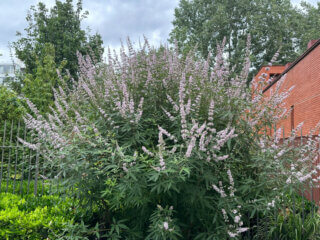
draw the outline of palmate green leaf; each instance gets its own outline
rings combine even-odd
[[[185,179],[185,177],[190,177],[190,169],[187,167],[182,167],[179,173],[180,176],[184,178],[182,179]]]
[[[105,166],[104,166],[103,170],[107,172],[118,169],[118,166],[117,165],[109,164]]]

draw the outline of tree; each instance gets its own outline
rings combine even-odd
[[[196,45],[199,51],[203,57],[207,57],[209,52],[216,49],[216,44],[226,37],[226,52],[229,57],[231,65],[238,64],[242,61],[247,37],[249,34],[252,36],[251,59],[253,63],[253,68],[258,68],[269,61],[277,50],[281,47],[281,50],[278,63],[285,63],[294,60],[306,46],[302,46],[299,40],[302,33],[302,29],[307,29],[308,33],[320,29],[320,25],[317,21],[313,24],[301,20],[303,16],[302,12],[291,5],[290,0],[272,0],[268,1],[252,0],[214,0],[181,0],[179,5],[175,10],[175,18],[173,22],[174,27],[170,35],[170,42],[177,41],[179,48],[187,52]],[[303,22],[304,26],[300,27]]]
[[[302,17],[299,20],[299,27],[300,27],[299,31],[301,34],[299,39],[298,40],[302,50],[305,46],[306,47],[309,41],[312,40],[320,38],[319,25],[320,27],[320,2],[318,2],[316,7],[306,2],[302,2],[301,5],[302,9],[301,13]]]
[[[83,54],[94,53],[96,59],[100,60],[102,57],[103,51],[101,34],[90,35],[85,31],[81,29],[81,21],[89,14],[86,12],[82,13],[82,0],[78,1],[74,10],[73,0],[67,0],[64,2],[57,0],[55,6],[49,10],[46,8],[45,4],[40,2],[37,7],[32,6],[29,13],[26,18],[29,25],[25,30],[27,36],[23,36],[18,31],[17,35],[21,38],[13,43],[13,44],[17,57],[25,63],[26,67],[26,73],[33,74],[35,73],[37,68],[36,64],[39,59],[40,62],[44,60],[38,58],[44,56],[43,52],[45,48],[45,44],[49,43],[54,46],[55,54],[55,64],[60,65],[63,61],[67,60],[66,67],[74,78],[77,79],[78,66],[77,55],[77,51]]]
[[[15,92],[9,89],[5,86],[4,85],[0,85],[0,121],[2,125],[4,120],[6,120],[10,121],[19,119],[24,115],[25,111],[24,105],[24,101],[20,98],[18,96]]]
[[[26,74],[23,85],[22,92],[28,99],[34,103],[41,113],[45,113],[49,111],[50,107],[53,107],[54,97],[53,88],[57,88],[59,81],[59,77],[57,72],[57,68],[61,72],[63,68],[66,64],[66,60],[61,62],[60,66],[57,66],[54,60],[55,58],[55,51],[53,45],[49,44],[45,44],[43,51],[44,55],[39,58],[43,61],[37,60],[35,64],[35,74]]]

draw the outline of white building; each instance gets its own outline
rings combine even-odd
[[[21,66],[17,64],[9,63],[1,63],[0,61],[0,83],[2,83],[5,78],[10,77],[8,78],[13,78],[15,77],[15,73],[21,71]]]

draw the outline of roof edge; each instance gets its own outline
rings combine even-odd
[[[270,88],[282,77],[296,65],[303,59],[319,45],[320,45],[320,37],[316,42],[301,55],[293,62],[292,62],[288,68],[287,68],[276,78],[263,90],[263,93],[267,91]]]

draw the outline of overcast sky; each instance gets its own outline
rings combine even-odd
[[[118,48],[121,39],[125,40],[128,35],[135,43],[145,35],[151,43],[157,45],[166,41],[171,30],[174,10],[178,5],[179,0],[83,0],[83,4],[84,10],[88,10],[90,14],[88,18],[84,20],[84,27],[88,26],[92,29],[92,33],[98,32],[102,35],[105,46],[109,46],[112,48]],[[23,30],[27,26],[25,18],[31,5],[35,5],[40,1],[45,3],[49,7],[53,5],[56,0],[0,0],[0,7],[1,11],[0,18],[0,53],[4,54],[0,58],[0,62],[9,61],[8,43],[16,40],[15,34],[17,30],[23,32]],[[318,0],[309,0],[306,2],[315,3]],[[301,0],[292,0],[295,5]]]

